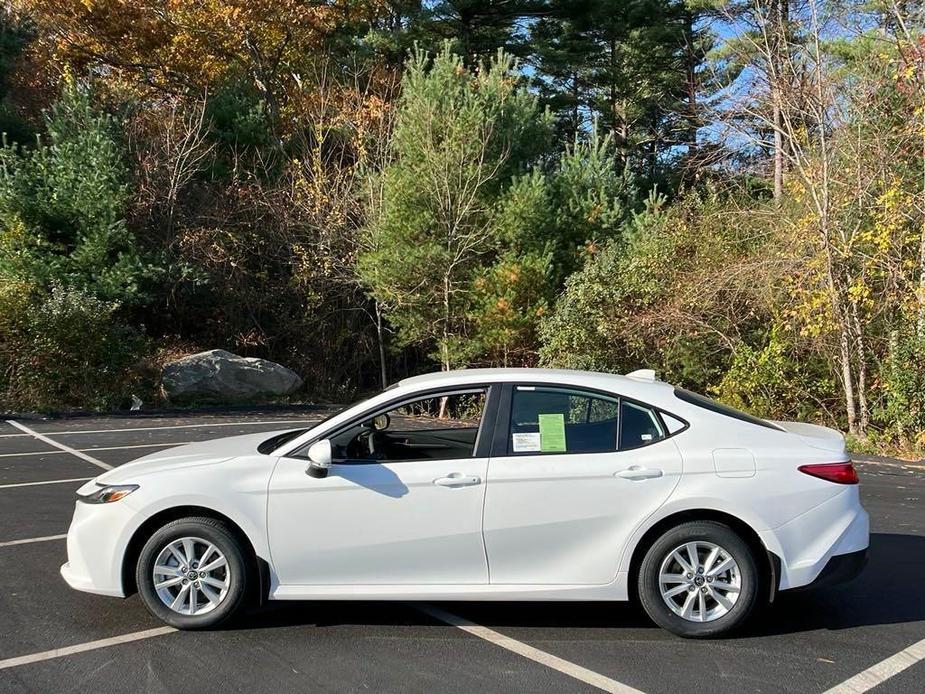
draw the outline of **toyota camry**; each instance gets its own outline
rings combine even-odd
[[[762,420],[658,380],[650,369],[621,375],[545,369],[473,369],[412,377],[309,428],[231,437],[175,447],[112,469],[79,489],[61,574],[73,589],[123,598],[137,591],[146,607],[164,622],[182,629],[209,628],[229,619],[251,600],[423,600],[638,601],[655,623],[684,637],[713,637],[740,627],[758,606],[772,602],[778,592],[853,578],[863,566],[868,546],[869,520],[859,501],[858,480],[839,431],[810,424]]]

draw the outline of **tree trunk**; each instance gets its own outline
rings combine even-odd
[[[449,344],[450,330],[450,292],[451,286],[449,274],[445,274],[443,285],[443,301],[444,313],[442,343],[442,370],[446,372],[450,371],[451,367]],[[440,400],[438,416],[441,419],[445,418],[447,413],[447,398],[443,396]]]
[[[698,114],[699,108],[697,97],[698,86],[696,70],[698,59],[694,47],[694,13],[687,11],[685,15],[685,37],[686,51],[685,56],[686,66],[686,80],[687,113],[688,126],[686,136],[688,151],[688,176],[692,174],[693,181],[698,179],[699,167],[697,163],[698,147],[697,137],[699,122]]]
[[[855,341],[857,349],[858,374],[857,378],[858,394],[858,407],[859,413],[858,432],[861,437],[866,437],[869,423],[869,411],[866,394],[867,369],[866,358],[866,341],[864,337],[856,303],[852,301],[851,306],[852,315],[851,316]]]
[[[784,149],[786,145],[783,134],[782,106],[784,83],[783,79],[787,24],[789,16],[789,0],[771,0],[771,64],[769,68],[769,84],[772,95],[772,114],[774,155],[773,159],[774,167],[773,177],[774,187],[774,200],[780,200],[783,194],[785,159]]]
[[[848,333],[844,326],[843,315],[839,319],[839,348],[841,365],[843,388],[846,406],[846,412],[849,432],[853,435],[858,435],[858,428],[850,350],[850,341]]]
[[[450,326],[450,278],[448,274],[443,277],[443,304],[444,312],[442,334],[441,354],[442,368],[443,371],[450,371],[451,365],[449,346]]]
[[[616,50],[616,40],[611,37],[609,54],[610,62],[609,106],[611,113],[611,130],[615,145],[619,152],[622,148],[622,143],[618,129],[618,115],[616,85],[615,80],[616,58],[615,54]]]
[[[386,364],[386,355],[384,341],[383,320],[381,307],[378,301],[374,302],[376,318],[376,325],[378,348],[380,367],[380,375],[381,385],[383,389],[388,387]]]
[[[849,317],[842,293],[843,279],[836,273],[832,246],[830,241],[827,216],[823,207],[823,215],[820,221],[820,235],[826,258],[826,275],[829,288],[831,307],[838,334],[840,370],[849,432],[853,435],[859,435],[851,349],[851,330]]]
[[[921,117],[922,139],[922,187],[921,192],[920,215],[921,230],[920,235],[919,260],[918,313],[917,317],[916,334],[920,340],[925,340],[925,108],[923,108]]]
[[[899,348],[899,330],[894,328],[890,331],[888,343],[888,355],[887,364],[891,372],[891,376],[894,380],[898,378],[899,372],[903,367],[896,355]],[[895,424],[900,444],[904,446],[908,444],[908,441],[902,417],[895,418]]]

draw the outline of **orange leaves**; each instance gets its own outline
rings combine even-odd
[[[16,0],[17,9],[37,22],[48,55],[59,61],[82,66],[88,64],[102,66],[141,89],[152,87],[173,90],[193,87],[200,90],[237,71],[261,82],[268,89],[281,70],[303,63],[335,27],[343,12],[338,3],[322,5],[301,0]]]

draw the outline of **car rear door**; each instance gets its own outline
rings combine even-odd
[[[667,500],[678,481],[682,467],[681,456],[655,409],[608,394],[565,385],[509,384],[503,389],[488,474],[483,526],[491,584],[571,584],[602,585],[613,581],[624,546],[635,527]],[[622,450],[617,449],[622,436]]]

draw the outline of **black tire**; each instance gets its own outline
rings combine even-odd
[[[664,533],[647,551],[640,568],[638,579],[638,594],[642,605],[649,617],[661,627],[679,636],[687,638],[711,638],[726,635],[741,627],[753,612],[759,599],[761,578],[755,557],[747,543],[729,527],[716,521],[695,521],[681,524]],[[660,589],[659,574],[663,561],[673,561],[668,558],[674,550],[688,543],[697,541],[711,543],[722,548],[735,562],[738,568],[739,590],[737,599],[727,612],[710,621],[692,621],[675,613],[668,605]],[[709,618],[710,606],[717,607],[719,603],[705,597],[707,607],[704,611]],[[687,586],[686,590],[696,594],[704,584]],[[687,595],[682,591],[674,600],[683,603]]]
[[[209,517],[188,517],[169,522],[155,532],[142,547],[136,567],[136,580],[139,594],[145,606],[152,614],[168,624],[179,629],[188,630],[213,628],[228,620],[240,611],[248,594],[252,572],[247,559],[248,551],[236,535],[225,523]],[[154,565],[159,555],[170,543],[183,538],[198,538],[215,546],[225,557],[227,564],[227,591],[216,607],[203,614],[182,614],[170,608],[159,596],[154,584]]]

